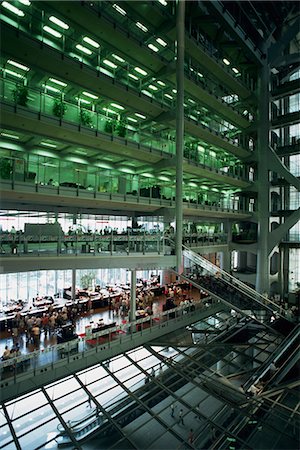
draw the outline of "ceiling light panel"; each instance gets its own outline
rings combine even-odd
[[[100,47],[100,44],[92,39],[86,36],[84,38],[83,36],[83,41],[97,49]]]
[[[61,28],[65,30],[68,30],[69,29],[69,25],[64,22],[56,17],[54,16],[50,16],[49,19],[51,22],[55,24]]]
[[[24,65],[13,60],[9,60],[8,59],[7,64],[13,65],[13,66],[25,71],[29,71],[30,69],[30,68]]]
[[[60,38],[62,37],[62,34],[50,27],[46,25],[47,26],[43,26],[43,30],[55,37]]]

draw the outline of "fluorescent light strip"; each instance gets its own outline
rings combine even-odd
[[[144,70],[139,67],[135,67],[134,70],[144,76],[146,76],[148,73]]]
[[[119,6],[120,5],[114,4],[111,6],[118,12],[122,15],[124,16],[126,15],[126,11]]]
[[[47,90],[58,93],[62,92],[58,89],[48,85],[43,84],[42,87],[46,88]]]
[[[64,29],[64,30],[68,30],[69,29],[69,25],[54,16],[50,16],[49,19],[50,21],[54,23],[58,26]]]
[[[116,69],[118,66],[109,60],[105,59],[104,58],[103,63],[112,68]]]
[[[164,96],[172,100],[173,100],[173,97],[169,94],[164,94]]]
[[[161,5],[166,6],[167,6],[167,1],[165,0],[158,0]]]
[[[116,114],[118,115],[119,113],[116,111],[112,110],[108,108],[105,108],[104,106],[103,110],[109,113]]]
[[[140,22],[136,22],[136,26],[142,30],[144,32],[148,32],[148,28],[141,23]]]
[[[40,142],[40,145],[42,145],[46,147],[52,148],[56,148],[57,146],[57,145],[50,143],[44,142]]]
[[[161,86],[165,86],[167,85],[163,82],[159,80],[157,80],[157,84],[159,84]]]
[[[120,110],[124,110],[125,108],[124,107],[120,105],[115,103],[114,103],[109,104],[113,107],[114,107]]]
[[[30,68],[24,65],[13,60],[8,60],[7,63],[16,67],[20,69],[25,71],[29,71],[30,69]]]
[[[232,70],[234,73],[238,74],[239,72],[237,68],[233,67]]]
[[[115,54],[112,54],[111,56],[118,61],[122,63],[126,62],[125,61],[124,59],[119,56]]]
[[[26,6],[30,6],[31,4],[31,2],[27,0],[18,0],[19,2],[20,3]]]
[[[159,38],[157,38],[156,41],[157,43],[164,47],[168,46],[167,45],[167,44],[163,39]]]
[[[24,17],[25,15],[25,13],[21,10],[12,5],[11,3],[4,1],[1,5],[5,8],[12,12],[13,13],[20,17]]]
[[[230,65],[230,61],[228,59],[224,58],[223,59],[223,63],[226,65]]]
[[[18,78],[24,78],[24,76],[16,72],[9,69],[4,69],[5,73],[7,73]]]
[[[99,97],[95,95],[85,91],[83,91],[82,94],[87,96],[88,97],[93,98],[91,99],[97,100]]]
[[[77,44],[75,47],[79,50],[88,55],[92,55],[92,51],[85,47],[80,44]]]
[[[132,117],[127,117],[127,120],[135,123],[138,122],[137,119],[131,118]]]
[[[157,87],[151,84],[151,85],[148,86],[148,88],[154,91],[157,91],[159,89]]]
[[[150,43],[149,45],[148,43],[148,46],[152,51],[157,52],[160,50],[154,45]]]
[[[128,76],[136,81],[140,80],[139,79],[139,78],[132,74],[128,74]]]
[[[63,87],[66,87],[67,85],[68,84],[54,78],[49,78],[49,82],[50,81],[54,83]]]
[[[81,103],[87,104],[91,104],[91,102],[87,100],[83,99],[79,97],[75,97],[75,99],[79,101]]]
[[[12,135],[8,133],[2,132],[1,133],[0,132],[1,136],[9,138],[16,139],[16,140],[20,139],[20,137],[16,135]]]
[[[100,46],[100,44],[92,39],[86,36],[84,38],[83,36],[83,41],[87,43],[95,48],[99,48]]]
[[[55,37],[60,38],[62,37],[62,34],[50,27],[46,25],[47,26],[43,26],[43,30]]]
[[[136,116],[142,119],[146,119],[146,116],[143,115],[139,113],[135,113],[135,117]]]

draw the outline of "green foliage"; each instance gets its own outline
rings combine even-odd
[[[92,272],[90,272],[86,274],[81,276],[80,280],[82,288],[85,289],[91,289],[94,287],[95,281],[95,274]]]
[[[23,106],[27,106],[28,100],[28,88],[22,85],[18,85],[14,91],[13,89],[12,95],[13,93],[13,98],[16,104]]]
[[[114,121],[110,120],[108,120],[107,122],[106,120],[105,127],[105,132],[110,133],[112,133],[114,128]]]
[[[65,103],[61,100],[59,99],[55,99],[53,105],[53,114],[57,117],[62,118],[64,115],[67,109],[67,107]]]
[[[9,179],[11,175],[12,168],[11,163],[11,161],[6,158],[0,158],[0,178],[5,179]]]
[[[88,111],[84,110],[85,109],[80,109],[80,123],[83,125],[91,128],[93,125],[92,119],[91,116]]]
[[[127,136],[126,135],[126,130],[125,123],[122,121],[118,121],[116,127],[116,131],[118,135],[118,136],[123,137]]]

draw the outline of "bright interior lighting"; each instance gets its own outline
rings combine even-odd
[[[50,91],[58,93],[61,92],[60,90],[51,86],[43,84],[42,87],[43,87]]]
[[[165,86],[167,85],[163,82],[159,80],[157,80],[157,84],[159,84],[161,86]]]
[[[96,48],[99,48],[100,46],[100,44],[92,39],[86,36],[84,38],[83,36],[83,41],[84,41],[90,45]]]
[[[31,4],[31,2],[27,0],[18,0],[19,2],[20,3],[26,6],[30,6]]]
[[[233,67],[232,69],[234,73],[238,74],[239,72],[237,68]]]
[[[137,119],[129,117],[127,117],[127,120],[135,123],[137,122]]]
[[[151,85],[148,86],[148,88],[152,90],[156,91],[159,89],[157,87],[151,84]]]
[[[143,115],[139,113],[135,113],[135,117],[136,116],[142,119],[146,119],[146,116]]]
[[[103,110],[109,113],[114,114],[119,114],[119,113],[115,111],[105,107],[103,107]]]
[[[156,41],[157,43],[164,47],[168,46],[167,45],[167,44],[163,39],[159,38],[157,38]]]
[[[116,69],[117,67],[118,66],[109,60],[105,59],[104,58],[103,63],[112,68]]]
[[[159,50],[156,46],[150,43],[149,45],[148,43],[148,47],[155,52],[158,52]]]
[[[169,94],[164,94],[164,96],[172,100],[174,98]]]
[[[118,12],[124,16],[126,15],[126,11],[119,6],[120,5],[115,4],[114,3],[112,7]]]
[[[225,65],[230,65],[230,61],[228,59],[224,58],[223,57],[223,61]]]
[[[150,97],[152,97],[152,94],[150,92],[146,90],[142,90],[141,92],[146,95]]]
[[[59,19],[54,16],[51,16],[50,15],[49,20],[65,30],[68,30],[69,29],[69,25],[66,24],[66,23]]]
[[[193,104],[197,103],[193,100],[192,99],[188,99],[189,102]]]
[[[148,28],[141,23],[140,22],[136,22],[136,26],[142,30],[144,32],[148,32]]]
[[[204,77],[202,73],[198,72],[198,76],[202,78]]]
[[[139,81],[139,78],[132,74],[128,74],[129,77],[137,81],[138,79]]]
[[[176,89],[172,89],[172,91],[175,95],[177,92],[177,90]]]
[[[3,132],[0,133],[1,135],[1,136],[14,139],[18,139],[16,140],[20,139],[19,136]]]
[[[166,6],[167,6],[167,1],[165,0],[158,0],[161,5]]]
[[[30,68],[13,60],[8,60],[7,63],[16,67],[20,69],[25,71],[29,71],[30,69]]]
[[[40,145],[42,145],[46,147],[52,148],[56,148],[58,146],[56,145],[51,143],[45,142],[40,142]]]
[[[91,55],[92,53],[92,51],[85,47],[80,44],[77,44],[75,47],[79,50],[86,54]]]
[[[43,26],[43,30],[47,32],[55,37],[60,38],[62,37],[62,34],[52,28],[48,26]]]
[[[83,91],[82,94],[87,96],[95,100],[99,98],[99,97],[95,95],[85,91]]]
[[[50,81],[63,87],[66,87],[67,85],[67,83],[61,81],[54,78],[49,78],[49,82]]]
[[[7,69],[5,69],[5,73],[7,73],[13,76],[20,78],[24,78],[24,76],[14,71]]]
[[[112,106],[120,110],[124,110],[125,108],[124,107],[120,105],[115,103],[111,103],[111,107]]]
[[[20,17],[24,17],[25,15],[25,13],[21,10],[12,5],[11,3],[4,1],[3,3],[2,1],[2,6]]]
[[[79,97],[75,97],[78,102],[86,104],[91,104],[91,102],[87,100],[83,99]]]
[[[147,72],[139,67],[135,67],[134,70],[142,75],[146,76],[147,74]]]
[[[118,55],[114,54],[111,55],[111,56],[118,61],[122,63],[123,63],[126,61]]]

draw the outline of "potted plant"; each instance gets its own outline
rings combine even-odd
[[[90,127],[93,125],[91,115],[85,110],[81,108],[80,111],[80,123],[85,126]]]
[[[53,114],[57,117],[62,118],[64,115],[66,111],[67,107],[65,103],[60,99],[55,99],[53,105]]]
[[[112,133],[114,128],[114,121],[112,120],[107,120],[105,124],[105,132],[110,133]]]
[[[12,95],[13,93],[13,98],[16,104],[23,106],[27,106],[28,98],[28,89],[26,86],[22,85],[19,85],[13,90]]]
[[[6,158],[0,158],[0,178],[5,179],[10,179],[12,168],[11,161]]]
[[[126,129],[125,124],[123,121],[118,121],[116,127],[116,131],[118,135],[118,136],[123,137],[125,137],[126,133]]]

